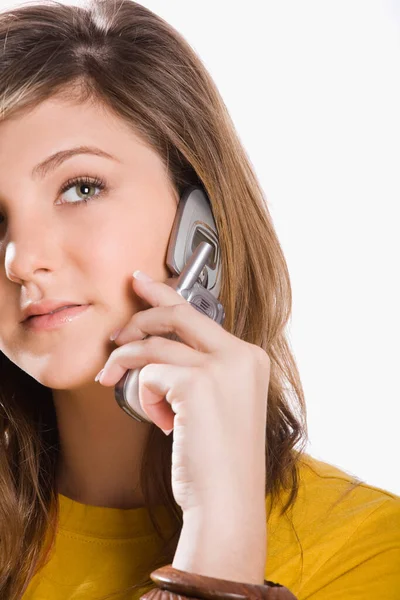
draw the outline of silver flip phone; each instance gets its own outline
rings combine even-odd
[[[221,269],[220,250],[217,230],[209,200],[203,189],[196,186],[188,186],[181,195],[170,237],[167,253],[167,266],[177,278],[168,283],[196,309],[212,319],[222,326],[225,318],[225,312],[222,305],[218,300],[221,284]],[[152,422],[141,407],[139,397],[139,374],[141,369],[128,370],[115,386],[114,391],[117,403],[126,413],[137,421],[150,423]],[[176,334],[166,334],[165,338],[180,341]]]

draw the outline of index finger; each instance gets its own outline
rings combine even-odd
[[[179,305],[190,307],[187,311],[177,311],[169,325],[178,336],[180,340],[192,347],[207,352],[213,352],[221,349],[223,341],[227,342],[231,337],[229,333],[224,330],[220,324],[216,322],[193,304],[189,302],[170,285],[171,282],[175,282],[177,278],[170,278],[163,282],[158,281],[144,282],[135,280],[135,290],[140,296],[149,302],[151,306],[156,307],[176,306]],[[143,319],[147,320],[143,312]]]

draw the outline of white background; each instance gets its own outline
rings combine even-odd
[[[307,452],[374,485],[400,494],[399,437],[400,394],[399,387],[400,288],[399,281],[400,233],[400,0],[317,0],[289,1],[248,0],[244,3],[231,0],[141,0],[142,4],[160,15],[182,33],[203,60],[217,84],[263,188],[289,268],[293,293],[293,311],[288,331],[304,387],[308,413],[309,439]],[[64,0],[63,4],[84,4],[78,0]]]

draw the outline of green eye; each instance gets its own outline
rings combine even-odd
[[[63,203],[76,205],[80,205],[82,202],[86,203],[94,197],[99,196],[105,188],[105,182],[99,178],[83,177],[68,180],[60,190],[60,194],[64,194],[70,190],[75,188],[75,192],[79,199],[70,199]],[[98,188],[100,192],[96,194],[90,194],[90,189]]]

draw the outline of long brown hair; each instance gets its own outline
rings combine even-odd
[[[272,508],[282,489],[290,491],[281,515],[295,502],[299,484],[298,463],[307,440],[306,410],[300,377],[285,329],[292,309],[291,286],[286,262],[271,219],[265,197],[222,99],[204,65],[184,38],[159,16],[132,0],[95,0],[83,8],[49,0],[45,3],[26,3],[0,14],[0,122],[28,111],[55,94],[69,100],[90,101],[105,106],[130,125],[157,151],[164,162],[175,189],[180,192],[189,184],[202,185],[210,199],[220,238],[223,278],[220,298],[226,312],[224,328],[239,338],[263,348],[271,359],[265,455],[266,467],[266,495],[270,495]],[[56,535],[58,512],[56,476],[59,453],[59,441],[51,389],[40,384],[0,352],[0,485],[2,492],[0,508],[0,595],[3,600],[19,600],[34,574],[48,562]],[[172,441],[153,426],[141,467],[141,480],[146,503],[154,526],[165,543],[155,568],[172,562],[182,524],[182,513],[173,496],[171,482]],[[160,495],[176,526],[174,536],[165,539],[151,510]]]

